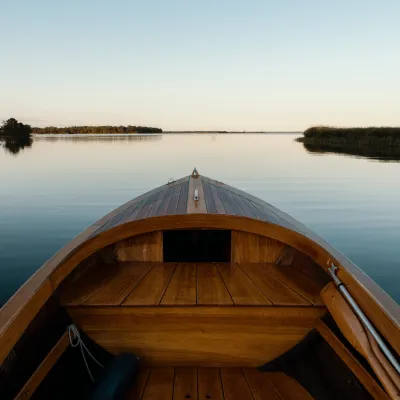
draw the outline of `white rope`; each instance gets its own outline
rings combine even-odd
[[[89,375],[92,381],[94,382],[94,379],[86,359],[85,352],[101,367],[104,368],[104,366],[99,362],[96,359],[91,353],[86,346],[82,340],[80,336],[79,330],[77,328],[74,324],[72,324],[68,326],[68,330],[69,340],[71,347],[75,348],[79,346],[81,351],[81,353]]]

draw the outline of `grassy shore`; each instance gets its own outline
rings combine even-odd
[[[394,127],[378,127],[356,128],[337,128],[320,126],[322,127],[312,127],[306,130],[301,137],[295,140],[302,142],[308,151],[322,153],[327,152],[340,153],[380,159],[393,160],[400,160],[400,128]]]

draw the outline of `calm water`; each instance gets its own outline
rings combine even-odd
[[[195,165],[201,174],[217,179],[251,193],[271,203],[301,221],[329,241],[357,264],[400,303],[400,163],[382,162],[339,155],[319,155],[307,153],[301,144],[293,141],[296,135],[241,135],[181,135],[122,138],[35,138],[32,147],[13,157],[0,148],[0,303],[5,302],[35,270],[61,247],[86,227],[114,208],[144,192],[167,182],[169,178],[178,178],[189,174]]]

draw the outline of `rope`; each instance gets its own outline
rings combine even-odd
[[[86,346],[82,340],[80,336],[79,330],[77,328],[74,324],[70,324],[72,325],[69,325],[67,329],[68,329],[69,340],[71,347],[75,348],[79,346],[81,351],[82,356],[87,370],[92,382],[94,382],[94,379],[86,359],[85,352],[101,367],[104,369],[104,366],[99,362],[96,359],[91,353]]]

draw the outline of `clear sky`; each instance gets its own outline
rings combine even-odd
[[[315,124],[347,126],[385,125],[400,126],[400,0],[241,0],[158,0],[123,1],[95,0],[0,0],[0,119],[14,117],[35,126],[100,124],[157,126],[167,130],[301,130]]]

